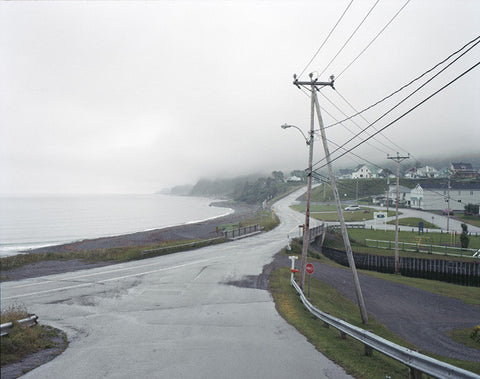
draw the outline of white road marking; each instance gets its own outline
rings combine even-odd
[[[56,280],[50,280],[37,282],[10,287],[13,289],[16,288],[22,288],[32,286],[36,286],[44,284],[59,282],[66,281],[72,281],[81,278],[104,274],[116,272],[130,270],[139,268],[152,266],[160,264],[160,262],[151,263],[135,266],[115,269],[93,273],[81,275],[73,276],[66,279]]]
[[[196,264],[220,259],[226,256],[218,256],[218,257],[200,260],[179,265],[167,267],[163,267],[159,269],[126,275],[97,281],[93,282],[85,283],[74,285],[61,287],[53,289],[40,291],[19,295],[7,297],[4,297],[3,300],[8,300],[37,295],[55,292],[70,289],[83,287],[112,281],[119,280],[131,277],[140,276],[158,272],[180,268]],[[119,270],[108,271],[108,272],[119,271]]]

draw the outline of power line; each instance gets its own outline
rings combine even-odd
[[[401,147],[391,139],[383,134],[379,134],[383,137],[388,141],[394,146],[403,151],[407,151]],[[353,105],[343,96],[340,92],[336,91],[339,96],[355,111],[357,111]],[[368,121],[362,114],[361,116],[365,122],[369,123],[371,121]],[[377,130],[375,127],[371,127],[375,130]],[[354,121],[350,119],[351,123],[352,122]],[[342,125],[344,124],[342,123],[341,123]]]
[[[477,41],[467,52],[479,43],[480,36],[477,37],[470,41],[459,49],[451,54],[446,58],[429,69],[419,76],[415,78],[395,91],[378,101],[362,110],[357,112],[349,117],[338,122],[327,126],[324,128],[329,128],[338,125],[339,123],[344,122],[353,118],[376,106],[400,92],[404,89],[408,87],[428,74],[444,63],[467,47],[469,45]]]
[[[331,64],[343,50],[359,29],[366,20],[371,13],[379,2],[381,0],[377,0],[375,3],[368,12],[360,23],[347,40],[339,50],[337,53],[331,60],[319,75],[320,77],[326,71]]]
[[[364,140],[363,140],[348,150],[349,151],[353,150],[375,136],[395,123],[419,107],[432,98],[471,71],[479,65],[480,65],[480,61],[474,65],[455,78],[445,85],[411,108],[400,116]],[[335,161],[348,153],[346,151],[338,156],[332,159],[331,162]],[[321,166],[320,169],[327,166],[325,165]],[[321,162],[317,162],[314,166],[318,164]]]
[[[459,59],[472,49],[476,44],[463,53],[431,78],[411,93],[390,109],[361,131],[344,143],[342,146],[344,146],[353,140],[383,118],[403,103],[421,89],[429,83]],[[381,129],[376,131],[373,135],[364,140],[365,141],[369,140],[374,136],[380,133],[384,129]],[[337,148],[332,154],[339,150]],[[316,165],[322,161],[320,161],[314,164]],[[467,72],[464,73],[463,75]]]
[[[379,32],[365,48],[354,58],[352,62],[345,67],[337,76],[337,79],[366,51],[373,43],[386,29],[394,20],[407,5],[410,1],[411,0],[407,0],[406,2],[397,12],[390,20]]]
[[[302,71],[299,76],[300,78],[306,70],[316,57],[319,53],[334,31],[341,21],[348,10],[352,4],[354,0],[351,0],[342,14],[338,20],[325,39],[321,45],[313,56]]]
[[[331,104],[341,113],[346,116],[346,113],[344,112],[335,104],[327,97],[320,91],[318,92]],[[367,143],[371,146],[381,152],[385,154],[389,153],[388,152],[384,150],[383,150],[376,146],[370,143]],[[345,125],[341,123],[342,126],[352,134],[355,135],[356,133],[350,129]],[[350,120],[353,124],[357,126],[361,131],[362,129],[363,128],[354,121]],[[330,114],[331,113],[326,112],[325,108],[324,107],[324,111],[331,117],[335,120],[337,119]],[[381,142],[377,140],[377,142],[379,142],[380,143]],[[386,147],[383,143],[382,145]]]

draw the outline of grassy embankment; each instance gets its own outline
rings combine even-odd
[[[344,340],[340,338],[338,331],[332,328],[325,328],[320,320],[315,319],[304,307],[295,291],[289,282],[290,273],[288,268],[281,268],[272,273],[270,284],[272,293],[278,311],[286,320],[300,331],[315,347],[329,358],[345,368],[347,372],[354,376],[363,378],[408,377],[408,371],[405,366],[377,352],[371,357],[364,356],[364,346],[348,337]],[[334,289],[321,281],[312,278],[310,285],[310,301],[319,309],[359,327],[363,327],[357,306]],[[427,282],[424,288],[432,288],[438,291],[438,287],[442,287],[441,293],[450,293],[456,297],[463,297],[468,299],[471,295],[468,287],[461,287],[450,284],[418,279],[414,281],[413,286],[417,286],[418,282]],[[367,329],[384,338],[408,348],[415,349],[415,346],[404,341],[389,331],[369,314],[370,321]],[[480,374],[480,363],[463,361],[431,355],[435,358]],[[469,333],[471,329],[454,331],[458,336],[461,343],[470,343]],[[406,285],[412,285],[411,278],[403,278],[396,275],[380,274],[385,281],[393,278],[397,281],[404,281]],[[337,265],[322,256],[320,260],[324,263]],[[315,261],[314,257],[309,260]]]
[[[25,308],[18,306],[14,306],[1,311],[1,323],[13,322],[14,326],[9,331],[7,335],[0,337],[1,355],[1,366],[21,361],[26,356],[44,349],[53,348],[59,348],[59,353],[66,349],[68,342],[64,333],[56,329],[42,325],[36,325],[32,327],[24,327],[15,322],[19,320],[30,316]]]

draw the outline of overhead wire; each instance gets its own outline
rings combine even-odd
[[[353,137],[346,141],[342,146],[344,146],[352,141],[357,137],[375,124],[386,116],[412,96],[429,83],[448,68],[462,57],[477,45],[480,41],[477,42],[477,43],[464,52],[458,57],[453,61],[451,62],[440,71],[403,99],[374,121]],[[385,128],[381,128],[383,129],[378,130],[372,135],[365,139],[364,142],[370,139],[374,136],[380,133]],[[339,149],[337,149],[330,154],[334,154]],[[320,161],[314,164],[316,165],[322,162]]]
[[[377,0],[364,17],[360,23],[339,50],[336,54],[330,61],[327,65],[321,72],[319,75],[320,76],[326,71],[331,64],[338,56],[343,50],[357,32],[366,20],[377,5],[378,4],[380,0]]]
[[[404,151],[406,152],[407,150],[403,148],[387,136],[381,133],[380,135],[388,141],[394,146],[398,148],[399,150]],[[335,92],[341,97],[343,101],[349,105],[354,111],[356,111],[355,107],[338,91]],[[361,114],[362,119],[369,124],[370,122],[362,115]],[[358,124],[354,123],[360,128],[361,128]],[[374,127],[371,127],[375,130],[378,130]],[[353,122],[351,118],[349,121]],[[340,124],[343,125],[342,121]]]
[[[446,62],[451,58],[462,51],[468,46],[476,41],[477,41],[474,46],[478,44],[478,40],[480,39],[480,36],[478,36],[467,43],[459,49],[452,53],[447,57],[423,73],[390,94],[379,100],[373,104],[338,122],[327,126],[324,128],[329,128],[337,125],[342,122],[349,120],[369,110],[383,102],[392,97],[403,90],[430,73],[438,67]]]
[[[395,19],[402,11],[408,4],[411,0],[407,0],[405,3],[388,22],[367,45],[352,61],[351,63],[350,63],[338,74],[336,76],[337,79],[354,63],[375,41],[386,29]]]
[[[301,77],[316,57],[319,53],[332,34],[343,18],[352,4],[354,0],[351,0],[336,23],[330,31],[329,33],[323,42],[317,50],[313,56],[304,68],[300,74],[299,77]]]
[[[346,113],[341,109],[326,96],[320,91],[318,92],[331,104],[341,113],[346,116]],[[388,154],[388,152],[374,145],[369,142],[368,144],[377,150],[385,154]],[[342,126],[352,134],[354,135],[357,134],[345,125],[345,124],[341,123]],[[363,128],[354,121],[350,120],[353,124],[357,126],[360,130]],[[336,120],[336,118],[331,115],[331,114],[327,112],[332,119]],[[325,108],[324,111],[326,112]],[[380,144],[380,141],[376,141],[379,142]]]
[[[348,151],[352,151],[364,143],[392,125],[397,122],[401,119],[415,110],[429,100],[467,74],[480,65],[480,61],[475,64],[446,84],[439,89],[434,92],[423,100],[395,119],[364,140],[363,140],[348,150]],[[335,161],[348,153],[346,151],[338,156],[332,159],[331,162]],[[320,169],[326,166],[326,163],[319,168]],[[316,165],[321,162],[317,162]]]

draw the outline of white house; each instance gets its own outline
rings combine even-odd
[[[399,185],[399,204],[401,204],[405,206],[409,206],[410,204],[411,189],[403,186]],[[396,203],[397,193],[397,186],[395,185],[390,185],[389,188],[388,196],[390,205]]]
[[[418,177],[427,178],[431,178],[438,177],[439,173],[438,170],[433,167],[427,165],[427,166],[417,169],[417,175]]]
[[[291,176],[286,179],[288,183],[289,182],[301,182],[302,180],[302,178],[295,176]]]
[[[376,170],[365,165],[358,165],[354,170],[351,175],[352,180],[353,179],[362,178],[378,178],[378,174]]]
[[[444,210],[448,208],[448,196],[450,196],[450,209],[453,210],[460,211],[464,210],[464,206],[470,203],[473,204],[480,204],[480,182],[451,182],[450,191],[448,191],[447,184],[431,183],[423,183],[423,185],[417,184],[415,188],[411,190],[410,197],[410,207],[426,210]]]

